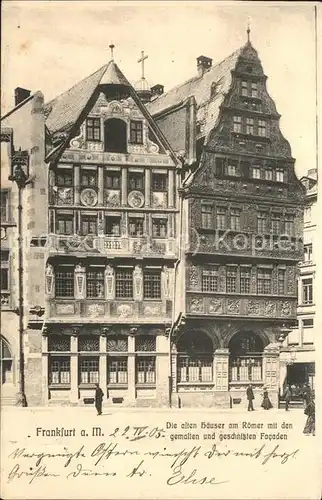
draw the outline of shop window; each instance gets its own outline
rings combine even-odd
[[[128,362],[127,357],[108,357],[108,385],[119,384],[127,384],[128,380]]]
[[[155,367],[156,367],[155,357],[148,357],[136,356],[136,384],[155,384],[156,378],[156,371]]]
[[[61,385],[70,384],[70,356],[65,356],[63,357],[49,357],[49,385],[54,384]]]
[[[87,118],[86,123],[86,140],[89,141],[100,141],[101,139],[101,131],[100,118]]]
[[[179,383],[187,382],[192,383],[209,382],[213,382],[213,345],[211,339],[206,334],[199,332],[197,334],[194,332],[185,332],[179,339],[177,343],[178,360],[177,367],[177,377]]]
[[[94,384],[99,383],[99,357],[79,357],[79,384]]]

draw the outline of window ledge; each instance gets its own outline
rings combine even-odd
[[[84,383],[78,384],[78,388],[81,389],[94,389],[96,388],[96,384],[99,383],[99,382],[95,383]]]
[[[204,386],[215,385],[215,383],[212,379],[212,381],[206,382],[197,382],[199,381],[191,382],[178,382],[177,385],[180,386]]]
[[[110,383],[106,385],[108,390],[124,389],[128,389],[128,384],[115,383],[115,384]]]
[[[142,383],[138,384],[138,383],[135,385],[136,389],[156,389],[156,384],[154,383],[155,384],[149,383]]]
[[[50,389],[71,389],[71,385],[69,384],[49,384],[48,387]]]

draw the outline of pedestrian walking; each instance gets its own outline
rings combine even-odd
[[[246,392],[248,403],[248,411],[254,411],[253,403],[254,397],[253,389],[251,384],[249,384],[246,390]]]
[[[102,403],[104,394],[102,390],[99,385],[100,384],[96,384],[95,393],[95,406],[97,411],[97,415],[101,415],[102,413]]]
[[[304,414],[307,415],[307,418],[305,426],[303,432],[306,435],[310,435],[311,433],[314,437],[315,435],[315,404],[313,399],[311,399],[308,404],[304,411]]]
[[[266,387],[264,387],[263,390],[263,400],[261,406],[263,409],[268,410],[272,408],[273,406],[270,400],[268,395],[268,391]]]
[[[287,411],[289,410],[289,406],[292,394],[289,385],[287,385],[285,390],[284,392],[285,406],[285,410]]]
[[[303,397],[304,403],[304,407],[306,408],[311,400],[312,396],[312,392],[310,386],[308,385],[307,384],[304,390]]]

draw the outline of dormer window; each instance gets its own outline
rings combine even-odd
[[[241,133],[242,131],[242,123],[241,116],[234,116],[233,123],[233,131],[237,133]]]
[[[101,133],[100,118],[88,118],[86,121],[86,137],[87,141],[100,141],[101,139]]]
[[[142,144],[143,142],[143,123],[142,121],[132,120],[130,123],[130,142],[134,144]]]

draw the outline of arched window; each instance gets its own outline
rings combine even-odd
[[[179,339],[177,343],[178,361],[177,365],[178,369],[177,375],[178,383],[183,382],[197,383],[200,382],[213,382],[213,344],[210,338],[203,332],[185,332]]]
[[[104,127],[104,135],[105,151],[112,152],[127,153],[127,127],[125,122],[121,119],[111,118],[105,122]]]
[[[13,383],[13,361],[11,351],[8,343],[2,336],[0,339],[0,352],[1,374],[1,384],[9,383]]]
[[[231,382],[241,381],[245,382],[249,382],[253,381],[258,382],[262,381],[262,354],[264,346],[261,337],[257,334],[251,331],[247,331],[243,332],[240,332],[233,336],[229,344],[229,349],[230,353],[229,357],[230,377]]]

